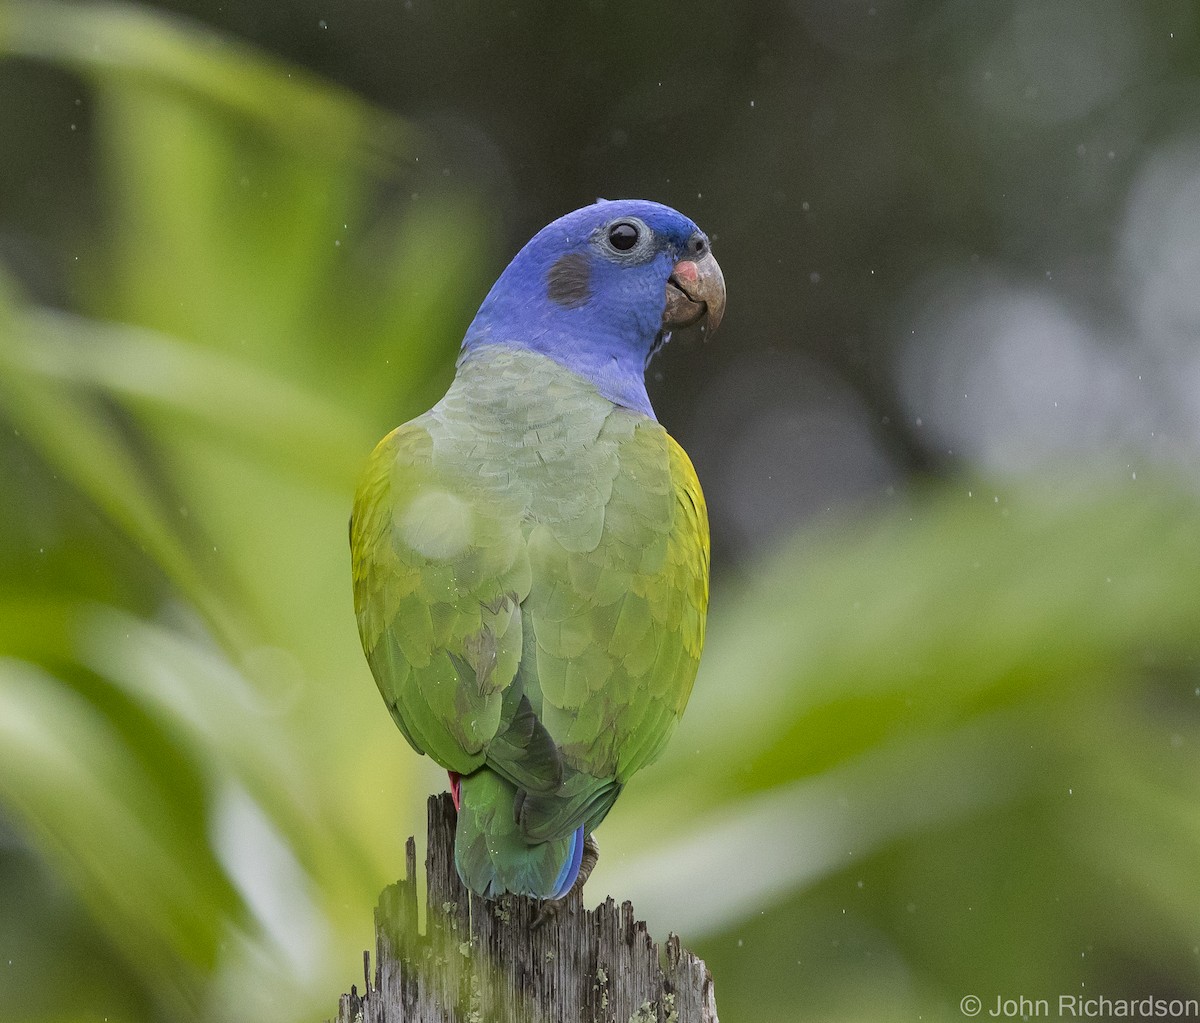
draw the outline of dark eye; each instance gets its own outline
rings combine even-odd
[[[619,251],[629,251],[636,245],[639,238],[639,230],[634,224],[626,222],[619,222],[610,228],[608,237],[611,245]]]
[[[707,251],[707,241],[702,235],[693,235],[688,244],[688,248],[691,254],[695,256],[701,256]]]

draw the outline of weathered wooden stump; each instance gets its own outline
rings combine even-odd
[[[408,839],[406,878],[383,890],[376,912],[376,968],[372,979],[369,953],[364,953],[364,993],[354,988],[340,999],[337,1023],[717,1023],[712,977],[704,963],[684,948],[673,933],[661,951],[626,901],[618,908],[611,897],[591,912],[575,896],[554,919],[535,930],[530,927],[539,905],[531,899],[513,897],[490,904],[466,891],[453,865],[454,807],[448,793],[430,798],[428,806],[427,919],[424,934],[419,930],[415,841]]]

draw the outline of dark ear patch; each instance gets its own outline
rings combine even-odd
[[[559,258],[551,268],[547,276],[548,296],[554,301],[569,308],[579,306],[586,302],[590,295],[590,273],[587,258],[583,253],[567,253]]]

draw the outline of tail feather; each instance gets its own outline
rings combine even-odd
[[[584,846],[584,834],[582,826],[561,838],[531,844],[521,833],[515,819],[514,806],[518,790],[509,782],[488,769],[484,768],[460,779],[460,805],[455,841],[455,860],[458,873],[468,888],[485,898],[495,898],[506,893],[528,895],[540,898],[559,899],[567,893],[578,875]]]
[[[571,850],[570,854],[564,863],[556,881],[556,888],[550,898],[559,899],[563,897],[569,892],[580,872],[585,841],[584,831],[582,826],[571,835]]]

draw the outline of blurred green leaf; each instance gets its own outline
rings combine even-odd
[[[0,9],[0,51],[46,61],[110,81],[128,95],[157,91],[243,120],[250,129],[268,132],[276,142],[308,152],[322,154],[336,162],[377,159],[387,162],[406,157],[416,144],[415,130],[398,119],[375,110],[329,83],[223,35],[125,3],[60,3],[37,0],[6,0]]]
[[[88,878],[81,891],[99,921],[151,982],[159,996],[178,1011],[199,1000],[215,958],[221,918],[230,908],[231,893],[206,862],[206,850],[181,841],[170,826],[174,818],[171,793],[165,792],[100,714],[79,696],[34,666],[9,660],[0,665],[0,777],[3,799],[34,831],[44,850],[68,875]]]
[[[31,342],[14,311],[0,307],[0,399],[12,428],[34,440],[47,457],[139,545],[191,600],[204,610],[216,628],[234,630],[231,617],[206,582],[165,515],[165,511],[139,458],[93,394],[72,392],[54,384],[32,369]]]
[[[61,383],[108,393],[135,412],[177,420],[184,428],[269,463],[284,466],[307,480],[340,489],[353,486],[353,459],[374,440],[357,417],[329,402],[322,394],[209,348],[145,329],[101,323],[43,309],[28,316],[26,321],[38,342],[20,354],[28,362],[24,369]]]

